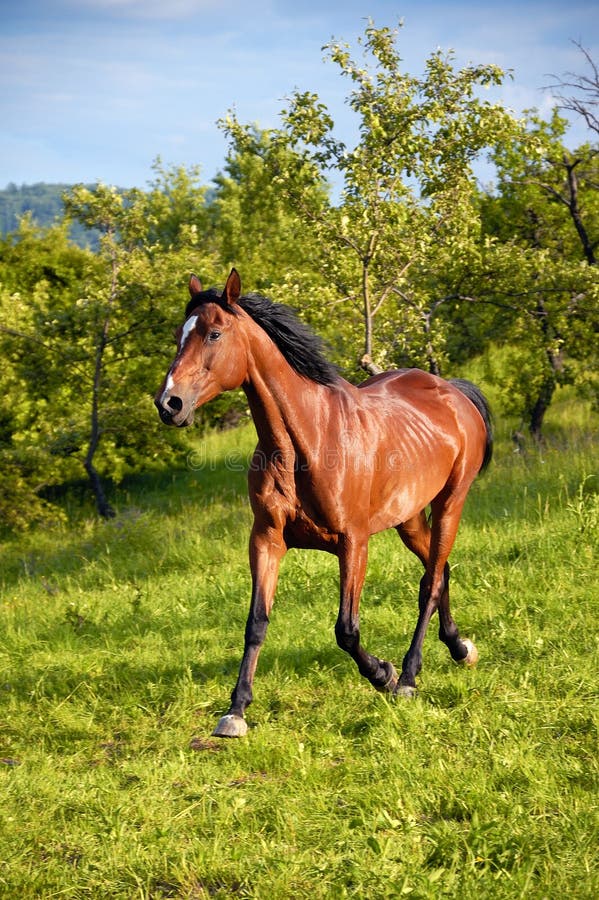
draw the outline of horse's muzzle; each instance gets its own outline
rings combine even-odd
[[[163,424],[169,425],[173,425],[173,413],[163,406],[159,399],[154,401],[156,407],[158,411],[159,416]]]
[[[194,419],[194,413],[192,409],[185,418],[181,419],[179,415],[182,408],[172,401],[178,401],[180,398],[170,398],[169,406],[164,405],[160,399],[155,399],[154,402],[161,420],[163,424],[171,426],[184,427],[191,425]]]

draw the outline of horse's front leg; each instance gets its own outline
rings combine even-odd
[[[338,553],[340,570],[340,607],[335,629],[338,646],[349,654],[356,663],[361,675],[368,679],[377,690],[393,693],[398,683],[398,676],[393,665],[368,653],[360,643],[359,604],[366,570],[367,556],[367,537],[357,540],[349,537],[345,537],[341,540]]]
[[[231,696],[231,705],[229,711],[221,718],[212,735],[222,737],[241,737],[247,733],[247,724],[245,720],[245,711],[252,701],[253,697],[252,687],[259,655],[265,638],[277,584],[280,562],[286,548],[281,535],[270,530],[263,530],[254,525],[250,539],[249,555],[252,578],[252,594],[249,615],[246,623],[244,652],[237,681]]]

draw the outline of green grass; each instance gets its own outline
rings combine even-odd
[[[338,591],[336,560],[323,554],[290,553],[284,562],[271,628],[258,668],[248,738],[227,743],[210,737],[235,681],[249,596],[246,548],[250,517],[241,465],[254,442],[251,428],[206,440],[187,466],[170,476],[132,479],[114,499],[121,513],[112,523],[96,523],[89,508],[70,501],[69,524],[2,542],[0,630],[0,897],[90,898],[398,898],[591,898],[599,895],[597,757],[597,553],[599,541],[599,444],[592,434],[598,423],[586,408],[563,402],[548,424],[548,447],[516,455],[501,428],[495,462],[472,490],[452,560],[452,607],[463,634],[475,638],[482,658],[474,671],[456,668],[430,627],[418,699],[392,703],[361,680],[352,662],[336,648],[333,631]],[[362,608],[362,638],[371,651],[400,663],[415,624],[418,566],[391,532],[373,538]]]

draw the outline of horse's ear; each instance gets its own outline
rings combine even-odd
[[[237,302],[241,293],[241,282],[240,277],[236,269],[232,268],[226,283],[223,295],[229,305],[231,305]]]
[[[201,281],[199,279],[196,275],[192,274],[190,278],[189,285],[189,293],[192,298],[203,290]]]

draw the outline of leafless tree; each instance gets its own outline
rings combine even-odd
[[[572,41],[584,57],[590,70],[588,74],[565,73],[561,78],[551,74],[555,84],[548,86],[552,89],[557,88],[559,92],[555,96],[558,103],[558,108],[575,113],[583,118],[589,128],[599,136],[599,67],[592,57],[589,51],[578,41]]]

